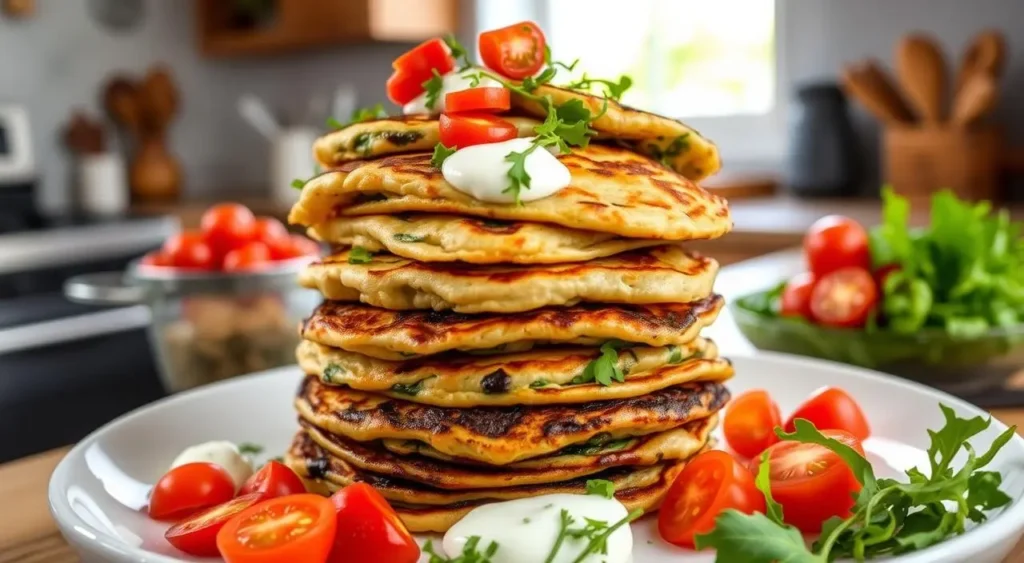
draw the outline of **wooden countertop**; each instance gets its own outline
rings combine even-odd
[[[71,563],[79,560],[63,540],[49,514],[47,503],[47,488],[50,474],[68,449],[62,448],[6,464],[0,466],[0,563]],[[728,297],[755,291],[791,275],[802,266],[799,251],[792,250],[769,255],[723,268],[716,283],[716,290]],[[724,354],[749,353],[754,349],[739,333],[726,309],[719,320],[704,333],[715,339]],[[1024,435],[1024,408],[993,410],[992,414],[1007,425],[1016,425]],[[1024,541],[1016,547],[1005,563],[1024,563]]]

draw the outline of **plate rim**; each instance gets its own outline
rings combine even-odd
[[[84,544],[101,548],[103,554],[112,557],[131,557],[138,561],[154,561],[162,563],[182,563],[182,559],[134,547],[123,542],[112,544],[105,540],[111,535],[106,531],[95,528],[76,514],[61,493],[58,481],[69,481],[66,474],[70,471],[71,459],[83,457],[83,452],[113,427],[127,424],[144,413],[182,401],[187,401],[194,395],[206,393],[223,387],[246,384],[252,381],[277,377],[298,370],[297,366],[293,364],[225,380],[174,394],[134,409],[96,429],[72,447],[60,461],[52,473],[47,486],[47,502],[50,512],[60,531],[72,545]],[[727,354],[733,360],[767,361],[778,365],[797,364],[810,369],[826,369],[851,377],[871,380],[881,385],[891,385],[928,396],[939,402],[955,405],[960,409],[974,412],[991,418],[997,430],[1005,430],[1008,426],[984,410],[960,398],[923,384],[873,370],[827,360],[771,351],[757,351]],[[946,557],[969,557],[978,551],[974,546],[994,545],[999,542],[1019,538],[1024,532],[1024,497],[1008,506],[996,516],[960,535],[923,550],[892,559],[901,563],[927,563],[932,555],[942,555]],[[1016,432],[1009,442],[1024,453],[1024,437]]]

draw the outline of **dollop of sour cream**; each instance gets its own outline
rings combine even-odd
[[[498,550],[490,559],[492,563],[544,562],[554,547],[559,532],[561,511],[566,509],[575,522],[570,528],[582,528],[588,519],[603,521],[610,527],[627,516],[628,511],[619,501],[596,495],[552,494],[480,506],[469,512],[465,517],[450,528],[443,538],[443,548],[449,557],[458,557],[469,538],[476,536],[480,538],[477,549],[483,551],[492,541],[498,543]],[[607,554],[594,553],[581,560],[586,563],[628,563],[631,559],[633,540],[630,526],[624,525],[615,530],[607,539]],[[583,552],[589,540],[566,537],[552,562],[557,563],[572,563]]]
[[[479,74],[483,69],[472,68],[461,71],[454,71],[442,76],[442,86],[433,108],[427,108],[427,95],[425,91],[402,107],[404,115],[417,114],[439,114],[444,110],[445,96],[449,93],[480,87],[498,87],[502,86],[500,82],[484,74],[476,86],[471,86],[472,80],[467,76]]]
[[[231,477],[237,491],[254,472],[251,462],[241,454],[238,448],[234,443],[227,441],[211,441],[188,447],[176,457],[171,465],[171,469],[190,463],[201,462],[213,463],[224,468]]]
[[[533,137],[470,146],[458,150],[443,162],[441,170],[446,181],[454,188],[481,201],[496,203],[515,203],[515,194],[507,190],[511,180],[507,175],[513,163],[504,159],[510,152],[523,152],[531,146]],[[519,192],[520,201],[528,202],[547,197],[568,186],[571,181],[571,174],[568,168],[546,149],[536,149],[525,158],[525,168],[531,179],[530,188],[522,187]]]

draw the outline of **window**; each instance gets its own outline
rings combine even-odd
[[[483,30],[533,18],[545,31],[559,61],[581,60],[575,73],[612,79],[627,73],[635,82],[622,101],[628,105],[683,119],[718,144],[727,162],[775,163],[783,157],[784,130],[779,97],[778,33],[777,1],[767,0],[478,0],[478,23]]]

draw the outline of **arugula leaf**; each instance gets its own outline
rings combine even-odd
[[[770,458],[767,451],[762,453],[758,467],[758,471],[755,478],[755,485],[760,492],[764,495],[766,503],[766,509],[765,514],[770,520],[785,527],[782,506],[773,499],[770,486]]]
[[[605,498],[610,499],[614,497],[615,489],[614,483],[610,481],[602,479],[595,479],[586,481],[586,490],[588,495],[592,495],[601,496]]]
[[[580,79],[565,86],[567,88],[575,90],[590,90],[594,84],[601,84],[604,88],[604,94],[607,99],[620,100],[622,96],[633,84],[633,80],[628,75],[623,75],[617,80],[613,80],[589,78],[584,74]],[[571,71],[575,66],[578,60],[570,67],[565,67]]]
[[[877,488],[876,479],[871,465],[861,454],[851,447],[835,439],[827,437],[817,430],[811,422],[805,419],[795,419],[794,424],[795,430],[791,433],[785,433],[780,427],[774,430],[782,441],[796,441],[804,443],[812,443],[821,445],[833,451],[850,467],[854,475],[863,486],[862,493],[866,491],[873,495]]]
[[[360,246],[355,246],[350,249],[348,257],[348,264],[364,264],[372,262],[373,253]]]
[[[434,110],[437,102],[443,89],[444,83],[443,79],[436,69],[432,69],[433,76],[422,84],[426,94],[425,101],[425,107],[430,110]]]
[[[928,451],[931,467],[931,473],[932,477],[945,473],[956,454],[968,440],[983,431],[989,426],[991,421],[978,416],[968,419],[958,418],[952,408],[940,403],[940,407],[946,423],[939,431],[928,430],[931,441]]]
[[[431,165],[438,169],[441,169],[443,162],[458,150],[454,147],[450,148],[439,142],[435,146],[433,155],[431,159]]]
[[[715,528],[709,533],[695,535],[696,549],[713,548],[717,551],[716,562],[772,563],[779,562],[794,563],[826,563],[828,559],[811,553],[807,550],[800,532],[793,528],[783,528],[763,514],[757,513],[748,515],[729,508],[715,519]]]
[[[999,489],[1002,482],[1001,473],[989,471],[976,471],[968,478],[968,491],[966,499],[969,510],[967,517],[978,524],[987,519],[985,512],[1007,505],[1012,501],[1011,497]]]

